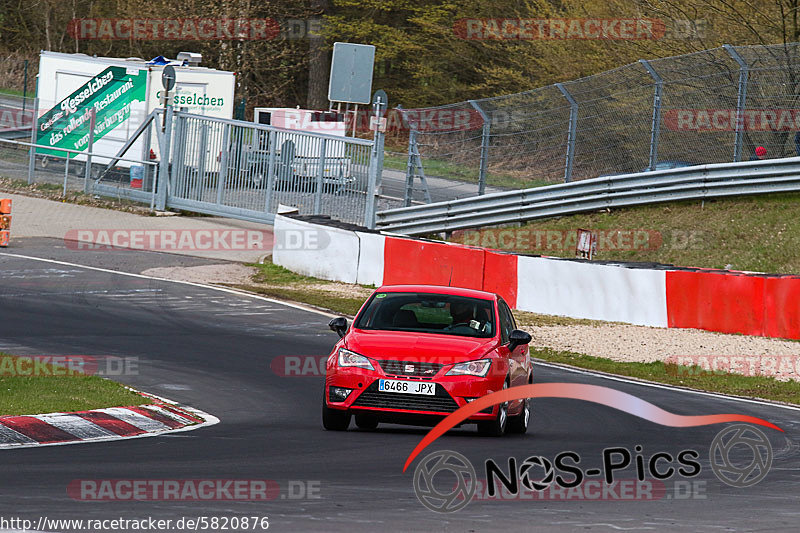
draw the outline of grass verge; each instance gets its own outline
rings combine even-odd
[[[426,176],[436,177],[459,181],[477,183],[479,176],[479,168],[467,166],[440,160],[423,158],[423,166]],[[486,180],[488,185],[492,186],[515,189],[528,188],[554,184],[540,179],[529,179],[524,177],[524,173],[505,173],[488,170]],[[384,168],[402,171],[407,171],[407,155],[392,153],[385,153],[384,158]]]
[[[259,270],[253,279],[254,284],[240,285],[233,285],[234,287],[264,295],[303,303],[339,314],[354,316],[370,291],[366,288],[321,280],[316,278],[300,275],[274,264],[270,261],[263,264],[249,264]]]
[[[530,348],[532,357],[548,362],[562,364],[655,382],[707,391],[794,404],[800,404],[800,383],[793,381],[779,381],[771,377],[757,376],[748,376],[719,372],[711,372],[695,366],[689,367],[660,362],[642,363],[622,362],[570,352],[553,350],[548,348]]]
[[[503,250],[563,257],[575,257],[577,228],[598,230],[598,248],[596,259],[666,263],[685,266],[787,274],[800,274],[800,225],[800,194],[791,193],[699,201],[690,201],[590,213],[530,222],[521,227],[508,229],[501,235],[501,229],[471,230],[452,237],[455,241]]]
[[[29,358],[14,356],[0,352],[0,415],[26,415],[56,412],[70,412],[111,407],[150,404],[151,400],[127,389],[123,385],[100,377],[83,374],[67,367],[35,361]]]

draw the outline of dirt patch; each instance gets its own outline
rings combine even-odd
[[[251,278],[256,272],[256,268],[234,263],[226,263],[224,264],[217,264],[188,267],[168,267],[152,268],[141,272],[145,275],[181,281],[210,284],[243,284],[250,283]]]
[[[669,357],[692,356],[742,356],[746,357],[787,356],[800,357],[800,343],[781,339],[716,333],[699,330],[671,328],[657,328],[629,325],[608,324],[604,325],[569,325],[521,326],[533,336],[532,346],[543,347],[609,359],[621,362],[642,362],[666,361]],[[776,368],[776,377],[782,378],[780,371]],[[720,364],[725,364],[725,360],[720,359]],[[797,372],[791,375],[797,379]]]

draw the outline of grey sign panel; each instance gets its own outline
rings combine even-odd
[[[370,45],[336,42],[334,44],[329,85],[328,100],[336,102],[367,104],[371,102],[373,68],[375,52],[375,47]]]

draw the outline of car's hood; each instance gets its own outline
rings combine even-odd
[[[466,337],[454,335],[404,332],[361,330],[351,330],[346,337],[346,348],[365,356],[376,359],[431,362],[446,364],[479,359],[493,347],[497,339]]]

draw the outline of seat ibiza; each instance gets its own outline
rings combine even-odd
[[[347,430],[353,415],[357,428],[374,429],[380,422],[431,426],[460,407],[482,396],[506,388],[533,382],[533,372],[528,351],[531,335],[517,328],[509,306],[500,296],[492,293],[461,288],[419,285],[384,286],[376,290],[362,306],[349,329],[345,317],[334,318],[328,325],[341,336],[327,360],[322,410],[323,427],[329,430]],[[527,431],[531,412],[529,399],[492,406],[472,416],[464,423],[475,423],[481,435],[500,436],[507,432],[523,433]]]

